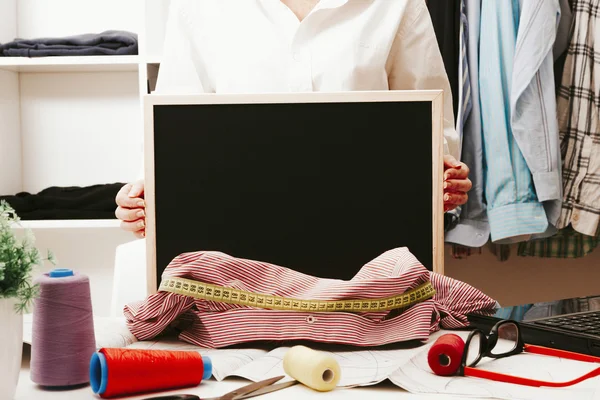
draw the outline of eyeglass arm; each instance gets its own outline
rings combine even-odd
[[[600,367],[578,378],[564,382],[549,382],[503,374],[470,367],[464,367],[464,376],[475,377],[502,382],[537,387],[567,387],[578,383],[590,378],[595,377],[600,375]]]
[[[553,356],[568,359],[586,362],[591,362],[600,363],[600,357],[593,356],[585,354],[578,353],[534,345],[525,344],[524,347],[525,352],[543,355]]]

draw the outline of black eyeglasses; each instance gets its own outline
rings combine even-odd
[[[494,325],[488,335],[478,329],[473,330],[467,337],[461,359],[461,364],[454,373],[458,372],[462,376],[477,377],[502,382],[538,387],[563,387],[570,386],[590,378],[600,376],[600,367],[578,378],[565,382],[550,382],[518,377],[480,369],[474,367],[484,357],[498,359],[518,354],[524,352],[587,362],[600,363],[600,357],[593,356],[524,343],[518,322],[510,320],[503,320]]]
[[[521,336],[519,326],[516,322],[509,320],[503,320],[494,325],[488,335],[478,329],[473,330],[467,338],[461,362],[460,373],[463,376],[465,367],[474,367],[484,357],[498,359],[518,354],[524,351],[525,344]]]

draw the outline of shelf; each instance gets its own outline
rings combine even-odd
[[[116,219],[101,219],[99,220],[32,220],[20,221],[20,226],[16,225],[13,227],[16,229],[29,229],[33,230],[40,229],[87,229],[110,228],[120,228],[120,221]]]
[[[162,57],[158,56],[150,56],[145,59],[146,64],[154,64],[159,65],[161,62]]]
[[[137,71],[139,67],[140,56],[81,56],[75,57],[69,56],[61,57],[41,57],[37,58],[17,57],[0,57],[0,69],[18,72],[110,72]]]

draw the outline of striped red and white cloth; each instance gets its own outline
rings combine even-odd
[[[164,271],[163,276],[181,277],[203,282],[263,294],[313,300],[372,299],[399,295],[430,280],[437,292],[434,298],[418,303],[401,312],[391,311],[357,313],[337,312],[322,312],[318,313],[260,309],[251,307],[197,299],[187,296],[161,291],[151,295],[143,301],[125,305],[124,312],[130,331],[140,340],[148,340],[158,335],[174,322],[182,320],[189,322],[180,335],[180,339],[203,347],[216,348],[256,341],[278,341],[301,340],[361,346],[374,346],[410,340],[422,340],[441,327],[452,329],[466,326],[466,313],[476,311],[492,314],[498,303],[468,284],[429,271],[405,248],[396,248],[385,253],[363,266],[353,279],[347,281],[318,278],[283,267],[263,262],[237,258],[218,252],[195,252],[182,254],[174,259]]]

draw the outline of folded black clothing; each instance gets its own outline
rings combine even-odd
[[[115,212],[116,206],[115,199],[119,190],[123,187],[124,183],[110,183],[81,187],[77,186],[63,187],[54,186],[43,190],[36,194],[22,192],[9,196],[0,196],[0,200],[5,200],[15,211],[22,220],[87,219],[115,219]]]
[[[0,56],[21,57],[71,56],[116,55],[138,55],[138,43],[137,34],[125,31],[109,30],[99,33],[93,33],[57,38],[17,39],[11,42],[0,45]]]

